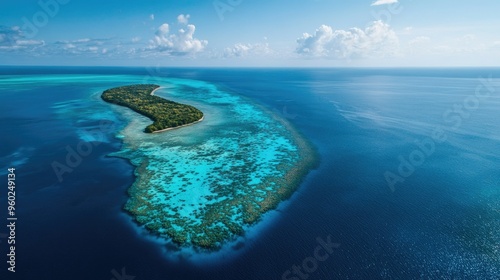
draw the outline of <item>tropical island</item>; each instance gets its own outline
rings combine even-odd
[[[178,103],[154,95],[154,92],[161,86],[153,84],[137,84],[109,89],[103,92],[101,98],[107,102],[127,107],[138,113],[147,117],[153,120],[153,124],[147,126],[144,131],[147,133],[151,133],[163,131],[195,123],[203,120],[204,116],[202,112],[193,106]]]
[[[111,155],[128,159],[135,167],[136,179],[128,190],[129,198],[123,208],[140,226],[144,226],[149,232],[170,241],[180,247],[191,247],[198,251],[216,251],[229,241],[235,241],[238,236],[243,236],[250,227],[259,222],[266,213],[277,208],[281,202],[291,197],[309,171],[316,167],[319,159],[315,149],[289,122],[260,106],[235,94],[221,90],[211,84],[177,79],[168,81],[171,88],[177,89],[177,95],[208,107],[212,110],[214,118],[205,126],[200,126],[195,133],[179,133],[172,137],[150,137],[146,134],[135,132],[143,127],[142,122],[132,123],[119,134],[123,136],[123,149]],[[156,121],[146,132],[153,132],[166,127],[178,127],[195,122],[203,118],[203,114],[193,107],[172,102],[152,95],[159,86],[155,85],[135,85],[111,89],[104,92],[102,98],[109,102],[128,107]]]

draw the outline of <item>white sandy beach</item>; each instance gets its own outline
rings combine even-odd
[[[184,127],[188,126],[193,125],[200,122],[204,120],[204,115],[202,118],[197,121],[187,124],[175,127],[167,128],[162,130],[158,130],[151,133],[159,133],[167,131]],[[165,88],[163,87],[159,87],[157,88],[151,92],[151,95],[154,95],[155,92],[159,90]]]

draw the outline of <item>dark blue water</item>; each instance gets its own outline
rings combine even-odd
[[[0,272],[2,279],[116,279],[123,269],[137,280],[176,279],[279,279],[296,264],[302,272],[286,279],[328,279],[497,279],[500,274],[500,157],[498,151],[500,136],[500,69],[146,69],[122,68],[18,68],[0,67],[0,122],[2,130],[0,153],[1,179],[7,182],[5,168],[16,167],[17,218],[16,237],[16,274],[6,272],[6,238],[1,239]],[[126,125],[125,119],[114,113],[96,97],[100,90],[121,84],[123,80],[101,75],[146,75],[145,81],[154,83],[154,75],[202,80],[249,98],[286,118],[318,148],[321,158],[321,165],[308,176],[298,191],[240,244],[233,248],[239,253],[223,255],[215,261],[164,258],[175,249],[166,249],[135,226],[121,209],[127,198],[127,189],[134,179],[132,166],[124,160],[105,156],[120,149],[122,143],[113,136]],[[51,165],[55,161],[64,162],[69,148],[75,148],[82,143],[84,132],[98,130],[103,120],[114,126],[101,132],[92,144],[92,150],[60,183]],[[328,239],[341,245],[334,249],[329,258],[306,271],[302,267],[303,261],[312,256],[318,244],[317,238]],[[408,160],[419,152],[418,143],[433,141],[434,149],[420,161],[409,176],[402,176],[398,170],[402,158]],[[85,74],[96,79],[46,82],[52,74],[68,74],[80,77]],[[6,183],[0,193],[1,233],[5,233]],[[384,176],[388,171],[404,180],[395,184],[392,191]],[[439,143],[432,136],[437,129],[447,138]]]

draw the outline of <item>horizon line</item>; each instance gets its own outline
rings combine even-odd
[[[0,64],[0,67],[36,68],[46,67],[47,68],[160,68],[183,69],[441,69],[474,68],[478,69],[481,68],[500,68],[500,65],[496,66],[419,66],[169,66],[147,65],[137,66],[129,65],[131,66],[117,65],[4,65]]]

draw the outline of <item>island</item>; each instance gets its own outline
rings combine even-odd
[[[143,226],[150,233],[166,240],[181,250],[185,248],[199,252],[210,252],[217,251],[229,242],[235,242],[263,218],[265,214],[278,208],[279,204],[292,196],[308,173],[318,165],[319,157],[315,148],[290,122],[262,106],[233,92],[219,89],[216,85],[200,81],[177,79],[164,80],[175,92],[177,97],[202,105],[210,111],[212,116],[205,125],[186,133],[176,133],[160,135],[153,137],[146,133],[136,133],[144,127],[143,122],[131,122],[119,134],[123,142],[122,149],[110,155],[127,159],[135,168],[135,180],[127,192],[129,197],[123,208],[139,226]],[[154,120],[153,128],[148,126],[148,132],[191,123],[202,118],[203,114],[190,106],[179,104],[151,95],[159,86],[153,85],[136,85],[106,90],[102,96],[107,101],[128,107]]]
[[[161,86],[153,84],[137,84],[135,85],[123,86],[110,89],[104,91],[101,96],[104,101],[130,108],[134,111],[151,119],[154,123],[148,126],[143,130],[147,133],[152,133],[164,131],[175,128],[184,126],[202,121],[204,116],[202,112],[193,106],[178,103],[154,95],[154,92]]]

